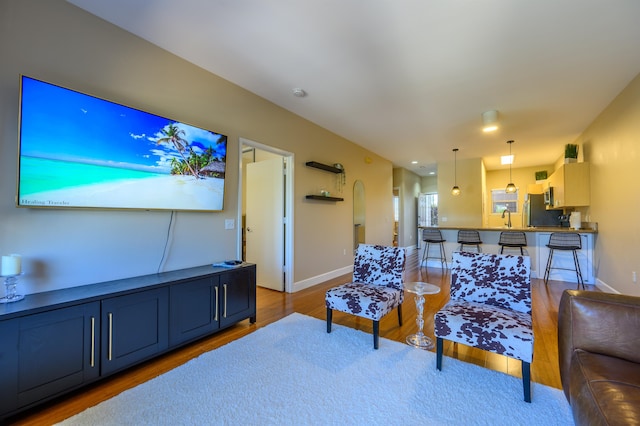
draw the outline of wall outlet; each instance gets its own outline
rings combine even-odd
[[[637,283],[637,276],[636,271],[632,271],[632,281],[635,283]]]
[[[225,229],[228,230],[233,230],[235,227],[235,220],[233,219],[225,219]]]
[[[346,249],[343,249],[343,255],[346,255]]]
[[[443,217],[441,218],[442,222],[447,222],[448,218],[447,217]]]

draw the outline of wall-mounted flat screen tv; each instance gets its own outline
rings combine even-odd
[[[219,211],[223,209],[227,145],[227,136],[91,96],[31,78],[21,76],[19,165],[16,205],[20,207],[127,209],[194,211]]]

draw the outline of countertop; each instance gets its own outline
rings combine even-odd
[[[581,228],[577,230],[567,227],[528,227],[524,228],[520,227],[514,227],[510,228],[504,227],[483,227],[455,226],[444,226],[430,227],[420,226],[417,228],[424,229],[455,230],[467,230],[490,231],[494,231],[498,232],[507,231],[536,232],[572,232],[596,234],[598,231],[591,228]]]

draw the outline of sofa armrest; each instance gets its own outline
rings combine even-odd
[[[569,376],[571,358],[574,350],[578,349],[624,359],[633,362],[640,363],[640,297],[624,295],[589,291],[565,290],[561,298],[558,315],[558,343],[560,375],[565,395],[569,398]]]

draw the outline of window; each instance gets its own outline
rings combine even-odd
[[[420,194],[419,198],[418,207],[418,226],[438,226],[438,193],[429,193],[427,194]]]
[[[394,221],[397,222],[399,221],[399,197],[396,195],[395,194],[393,198],[394,212]]]
[[[492,208],[491,212],[495,214],[502,214],[506,208],[512,213],[518,213],[518,199],[519,189],[514,193],[506,193],[504,188],[500,189],[495,189],[491,190],[491,194]]]

